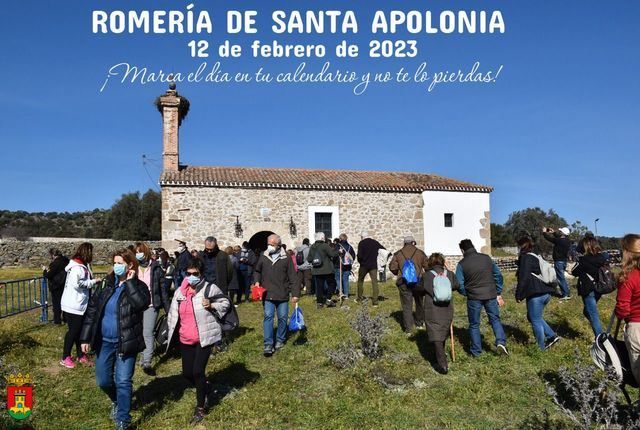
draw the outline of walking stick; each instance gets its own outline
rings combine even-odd
[[[453,333],[453,321],[450,326],[450,333],[451,345],[451,349],[452,361],[454,362],[456,361],[455,354],[454,331]]]
[[[339,281],[338,279],[339,287],[339,296],[340,308],[343,304],[343,299],[344,301],[343,295],[342,276],[343,271],[342,266],[342,259],[339,254]]]

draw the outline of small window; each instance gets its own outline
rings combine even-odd
[[[453,227],[453,213],[445,213],[444,216],[444,227]]]
[[[315,212],[315,231],[324,233],[326,238],[332,238],[332,213],[327,213]]]

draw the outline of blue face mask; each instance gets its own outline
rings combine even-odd
[[[197,276],[193,275],[191,275],[187,278],[188,280],[189,285],[194,286],[198,284],[201,280],[201,278]]]
[[[141,262],[144,261],[145,257],[144,253],[140,252],[139,252],[135,254],[137,260]]]
[[[127,270],[127,265],[122,263],[115,263],[113,266],[114,274],[119,277],[121,277],[125,275]]]

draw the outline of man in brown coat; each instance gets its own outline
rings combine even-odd
[[[424,328],[424,302],[425,292],[423,283],[419,281],[415,284],[410,284],[402,277],[402,270],[406,260],[412,260],[417,274],[418,278],[422,279],[426,270],[428,269],[428,259],[424,252],[416,247],[416,243],[412,235],[404,237],[404,244],[403,248],[394,254],[388,268],[393,274],[398,276],[396,283],[399,291],[401,306],[402,307],[404,331],[409,335],[415,330],[416,325],[420,328]],[[413,307],[414,301],[416,310],[414,320]]]

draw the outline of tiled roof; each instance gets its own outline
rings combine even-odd
[[[163,171],[159,182],[163,186],[197,186],[243,188],[268,188],[291,189],[360,191],[416,192],[431,190],[440,191],[492,192],[491,187],[456,180],[430,174],[372,171],[324,170],[277,168],[210,167],[187,166],[178,171]]]

